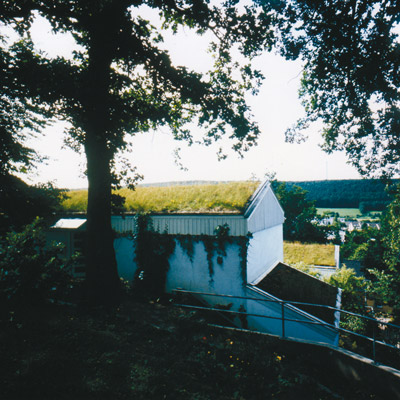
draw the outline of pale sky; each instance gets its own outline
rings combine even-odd
[[[300,144],[285,144],[284,131],[303,115],[303,110],[297,95],[301,71],[301,62],[286,61],[275,54],[266,54],[255,60],[256,66],[263,72],[266,78],[257,97],[249,97],[248,101],[261,131],[257,147],[252,148],[241,160],[234,152],[229,152],[229,158],[218,163],[216,153],[221,145],[206,147],[197,146],[187,147],[184,142],[174,142],[166,129],[140,135],[132,139],[133,149],[131,153],[125,155],[137,168],[137,172],[145,176],[142,183],[197,180],[244,180],[256,177],[261,180],[266,172],[275,172],[277,179],[287,181],[337,179],[352,179],[360,177],[355,168],[347,164],[344,153],[328,155],[319,148],[319,144],[322,140],[317,126],[310,127],[306,133],[309,138],[307,142]],[[48,162],[39,166],[35,174],[31,174],[29,181],[33,183],[52,181],[56,186],[66,188],[87,188],[87,181],[83,173],[85,166],[85,156],[77,154],[63,146],[63,123],[58,123],[44,130],[43,135],[29,143],[37,149],[39,153],[48,157]],[[165,45],[170,51],[173,62],[177,65],[185,65],[198,71],[205,71],[210,62],[207,52],[207,37],[197,38],[187,30],[182,30],[178,36],[167,36]],[[67,37],[51,34],[49,25],[43,20],[35,23],[32,35],[37,47],[43,49],[51,56],[59,55],[68,56],[74,47],[73,39]],[[181,147],[181,162],[187,171],[182,170],[175,164],[173,152],[176,147]],[[194,125],[193,132],[202,133]]]

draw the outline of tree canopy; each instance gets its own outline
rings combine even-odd
[[[236,1],[225,1],[217,6],[202,0],[170,1],[146,0],[69,0],[60,2],[51,0],[4,1],[0,8],[1,21],[21,34],[20,44],[32,63],[29,72],[18,77],[17,86],[35,94],[29,98],[32,104],[43,107],[53,116],[69,123],[68,141],[77,148],[83,148],[86,155],[89,190],[87,214],[87,300],[94,304],[117,301],[119,290],[119,280],[116,268],[111,226],[111,186],[119,183],[114,169],[116,153],[127,148],[126,134],[135,134],[164,126],[168,127],[176,140],[195,141],[187,123],[194,123],[203,128],[205,133],[202,142],[207,145],[226,135],[231,139],[233,149],[240,153],[254,145],[260,130],[252,119],[244,97],[247,92],[256,93],[263,76],[247,62],[237,63],[231,53],[238,50],[247,61],[265,49],[270,49],[274,41],[275,11],[276,4],[259,6],[255,3],[240,4]],[[214,59],[213,67],[206,75],[173,64],[167,50],[161,48],[163,30],[177,31],[182,25],[201,35],[209,31],[214,38],[210,46]],[[50,57],[36,51],[30,39],[29,30],[33,20],[39,16],[46,18],[56,32],[69,32],[79,46],[71,59]],[[158,30],[142,16],[143,6],[158,11],[163,29]],[[3,51],[10,52],[10,48],[3,45]],[[23,69],[23,63],[16,66]]]
[[[24,127],[39,128],[50,116],[69,122],[67,139],[72,146],[86,153],[89,190],[87,216],[87,299],[93,303],[108,302],[118,297],[119,283],[112,240],[111,221],[111,187],[118,186],[120,177],[128,177],[127,168],[120,176],[115,169],[115,155],[128,147],[127,136],[166,126],[175,139],[192,143],[198,140],[189,129],[189,122],[204,128],[204,135],[201,142],[208,145],[227,135],[231,140],[233,149],[241,153],[254,145],[260,132],[245,101],[246,92],[256,93],[263,76],[251,67],[251,59],[262,51],[271,49],[279,38],[282,53],[288,58],[302,57],[304,64],[301,94],[307,114],[287,135],[288,140],[298,140],[297,132],[320,118],[324,124],[325,149],[329,152],[338,149],[345,149],[352,163],[364,174],[392,174],[397,171],[400,158],[399,116],[399,74],[400,46],[396,30],[400,15],[400,5],[394,0],[381,1],[354,0],[333,2],[302,0],[282,2],[224,0],[217,4],[204,0],[161,1],[157,0],[5,0],[0,6],[0,22],[20,34],[20,40],[11,45],[4,41],[0,44],[2,89],[0,103],[2,110],[0,118],[2,167],[9,170],[29,163],[33,153],[24,146]],[[208,73],[200,73],[172,63],[169,53],[162,45],[164,31],[176,32],[183,26],[199,35],[210,33],[213,38],[209,48],[215,63]],[[32,22],[39,16],[48,20],[55,32],[69,32],[78,46],[71,59],[60,57],[52,58],[36,50],[29,33]],[[162,29],[155,28],[143,15],[144,6],[158,12]],[[233,52],[239,52],[245,61],[237,62]]]
[[[6,45],[6,36],[0,33],[0,97],[0,236],[10,229],[19,229],[24,225],[33,221],[36,216],[48,217],[55,211],[60,208],[61,190],[56,190],[49,184],[30,186],[15,175],[33,169],[36,163],[44,159],[26,144],[27,139],[36,134],[48,123],[51,116],[48,106],[40,100],[48,85],[45,79],[40,78],[38,58],[34,55],[32,45],[29,41],[18,41],[9,46]],[[11,20],[3,7],[0,11],[0,22],[10,24]],[[24,84],[28,79],[37,79],[41,86]]]
[[[382,1],[376,0],[322,1],[296,0],[288,2],[282,22],[282,51],[289,59],[301,56],[304,61],[304,69],[300,94],[305,107],[306,115],[295,127],[287,131],[287,140],[291,141],[304,139],[300,133],[312,122],[320,119],[323,123],[324,149],[329,152],[336,150],[345,150],[349,159],[363,175],[385,175],[390,176],[399,171],[400,151],[400,77],[399,73],[400,53],[400,44],[398,38],[398,24],[400,20],[400,3],[395,0]]]
[[[315,206],[315,202],[307,199],[307,192],[300,187],[295,185],[289,187],[284,183],[273,182],[273,189],[285,213],[285,221],[283,225],[283,240],[307,242],[325,243],[327,240],[327,231],[317,225],[316,221],[317,217],[317,210]]]

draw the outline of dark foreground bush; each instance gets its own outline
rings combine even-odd
[[[41,221],[38,219],[31,224],[26,226],[22,232],[9,232],[0,240],[0,300],[3,306],[9,304],[35,303],[58,296],[68,286],[70,278],[67,272],[69,267],[68,263],[62,258],[62,246],[58,244],[54,244],[46,246],[46,242],[44,230]]]

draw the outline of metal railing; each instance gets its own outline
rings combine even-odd
[[[247,316],[264,318],[277,320],[281,320],[282,324],[280,337],[286,338],[285,326],[287,322],[294,322],[302,324],[318,325],[327,327],[333,330],[338,334],[343,333],[356,336],[370,342],[372,346],[372,357],[367,357],[373,360],[377,365],[376,352],[377,344],[395,350],[400,353],[400,326],[386,322],[367,316],[325,305],[292,301],[287,301],[269,298],[259,298],[202,292],[180,289],[176,289],[172,291],[177,294],[183,294],[193,296],[196,298],[206,296],[256,301],[257,302],[268,302],[280,304],[281,308],[281,317],[260,314],[250,313],[243,311],[238,311],[216,307],[199,306],[186,304],[175,304],[176,306],[198,310],[213,311],[220,313],[241,316]],[[295,306],[317,307],[331,310],[335,312],[368,321],[373,324],[372,337],[323,321],[309,313]],[[383,331],[388,328],[394,328],[397,332],[397,341],[395,345],[378,339],[377,329]],[[285,309],[293,310],[293,306],[295,311],[299,311],[306,314],[309,318],[308,320],[295,319],[285,317]],[[357,353],[353,348],[352,353]],[[339,343],[337,347],[343,347]],[[296,339],[293,336],[289,339]]]

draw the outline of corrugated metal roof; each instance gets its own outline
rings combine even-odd
[[[176,235],[214,235],[215,228],[220,225],[228,224],[230,229],[229,234],[232,236],[244,236],[248,233],[247,222],[242,215],[213,215],[207,214],[199,215],[171,214],[169,215],[152,215],[151,217],[154,229],[160,233],[167,232]],[[134,232],[135,228],[135,220],[134,216],[112,216],[112,226],[115,231],[120,232]]]

